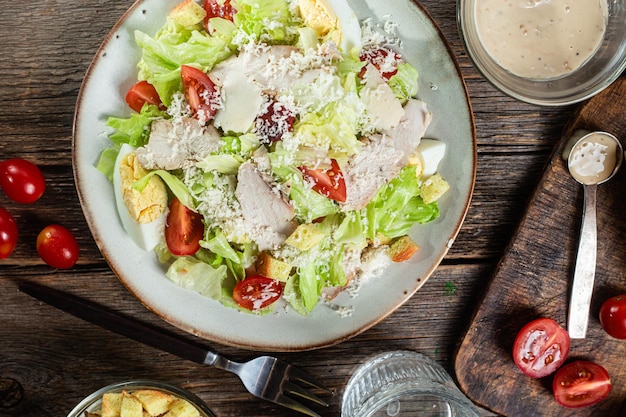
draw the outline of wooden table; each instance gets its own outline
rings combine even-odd
[[[187,388],[204,399],[219,416],[288,416],[292,413],[249,396],[234,375],[188,362],[113,334],[40,303],[17,291],[16,278],[45,283],[95,300],[148,322],[164,324],[146,309],[122,286],[99,252],[89,232],[77,198],[71,168],[72,121],[77,94],[88,65],[109,29],[131,4],[132,0],[110,0],[106,2],[81,2],[65,0],[16,1],[0,15],[0,160],[18,156],[39,164],[48,182],[45,195],[33,205],[17,205],[0,194],[0,204],[14,214],[20,230],[19,243],[12,257],[0,261],[0,378],[13,378],[24,387],[24,399],[12,408],[0,408],[0,416],[64,416],[86,395],[108,383],[137,378],[161,379]],[[464,51],[457,30],[454,0],[425,0],[421,2],[441,26],[459,62],[472,100],[478,139],[478,171],[474,197],[462,230],[440,267],[412,299],[382,323],[351,340],[329,348],[310,352],[278,354],[337,390],[326,416],[339,416],[342,389],[354,368],[371,355],[394,349],[407,349],[423,352],[451,370],[451,360],[460,336],[522,213],[525,204],[559,135],[575,107],[543,108],[518,102],[497,91],[474,69]],[[69,270],[53,270],[39,259],[34,242],[39,231],[49,223],[60,223],[74,231],[82,250],[78,264]],[[213,346],[234,359],[244,359],[255,353],[223,346]]]

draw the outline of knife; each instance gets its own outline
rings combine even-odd
[[[206,364],[207,355],[211,354],[206,347],[168,330],[142,322],[96,303],[62,291],[36,283],[23,281],[18,284],[19,290],[37,299],[68,313],[113,332],[158,349],[201,364]]]

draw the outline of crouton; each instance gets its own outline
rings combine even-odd
[[[120,417],[121,409],[122,397],[123,397],[122,393],[106,393],[103,395],[102,402],[101,411],[102,417]]]
[[[124,391],[122,397],[121,406],[120,417],[143,417],[143,406],[141,402],[131,394]]]
[[[444,193],[450,189],[450,187],[446,180],[438,174],[435,174],[425,180],[420,189],[422,200],[423,198],[424,203],[429,204],[439,199]]]
[[[199,412],[192,404],[185,400],[178,398],[170,405],[170,409],[167,414],[164,415],[164,417],[199,417]]]
[[[206,12],[202,6],[193,0],[185,0],[177,5],[169,14],[170,19],[179,25],[189,27],[197,24],[203,21],[206,15]]]
[[[142,403],[143,407],[148,413],[149,415],[158,416],[163,414],[168,411],[170,403],[174,400],[174,397],[161,391],[148,389],[133,391],[133,395]]]
[[[392,261],[397,262],[401,262],[405,261],[409,259],[419,250],[419,246],[408,235],[399,238],[393,242],[391,244],[387,250],[387,252]]]
[[[261,252],[257,258],[255,265],[256,273],[265,277],[271,278],[279,281],[286,282],[290,275],[292,267],[291,265],[287,263],[274,258],[265,252]]]
[[[286,240],[285,243],[291,246],[304,251],[311,249],[319,243],[326,235],[314,224],[300,224],[291,234]]]

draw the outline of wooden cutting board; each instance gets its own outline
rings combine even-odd
[[[598,186],[597,220],[598,224],[598,248],[596,277],[587,338],[572,340],[569,359],[588,359],[603,365],[611,376],[613,387],[610,397],[596,406],[575,410],[564,408],[554,400],[551,389],[552,377],[533,379],[524,376],[513,363],[511,351],[516,333],[531,319],[550,316],[566,328],[568,302],[577,249],[584,190],[569,174],[561,154],[572,133],[579,129],[607,131],[615,135],[626,146],[626,77],[622,76],[613,85],[582,105],[565,129],[530,200],[519,226],[495,271],[460,343],[454,359],[454,370],[461,389],[476,403],[496,413],[509,417],[618,416],[626,398],[626,340],[613,339],[604,332],[599,322],[598,315],[601,304],[608,297],[626,292],[626,166],[609,182]]]

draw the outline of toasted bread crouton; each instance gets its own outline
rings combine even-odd
[[[415,173],[417,178],[421,177],[424,171],[422,161],[420,154],[416,152],[409,157],[408,161],[408,165],[416,167],[415,168]]]
[[[286,240],[285,243],[291,246],[304,251],[314,247],[326,236],[315,224],[306,224],[300,224],[291,234]]]
[[[261,252],[257,258],[255,265],[256,273],[265,277],[271,278],[279,281],[286,282],[290,275],[292,267],[291,265],[287,263],[274,258],[265,252]]]
[[[189,27],[197,24],[203,21],[206,15],[206,12],[203,7],[194,0],[185,0],[178,4],[169,14],[169,18],[171,19],[179,25]]]
[[[104,393],[102,400],[101,411],[102,417],[120,417],[121,409],[122,397],[123,397],[122,393]]]
[[[171,403],[169,412],[163,416],[165,417],[199,417],[199,412],[192,404],[187,401],[179,398],[175,399],[173,403]]]
[[[161,391],[148,389],[133,391],[133,396],[137,398],[142,403],[143,407],[148,413],[149,415],[158,416],[168,411],[169,405],[174,399],[174,397]]]
[[[387,252],[392,261],[397,262],[401,262],[405,261],[409,259],[419,250],[419,246],[407,235],[399,238],[392,243],[388,248]]]
[[[421,187],[421,196],[425,204],[429,204],[439,199],[444,193],[450,189],[450,187],[446,180],[438,174],[435,174],[425,180]]]
[[[131,394],[127,392],[123,392],[122,398],[121,405],[120,417],[143,417],[143,406],[141,402],[135,397]]]

